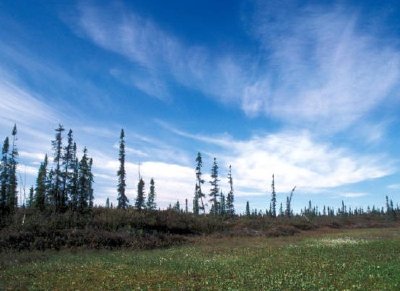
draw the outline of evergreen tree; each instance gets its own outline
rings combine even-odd
[[[219,203],[218,199],[219,193],[219,188],[218,181],[219,183],[218,174],[218,165],[216,159],[217,158],[214,158],[213,167],[212,165],[211,174],[211,182],[210,180],[211,187],[209,197],[210,195],[210,200],[209,200],[212,206],[211,209],[210,213],[214,214],[218,214],[219,212]]]
[[[200,152],[198,152],[196,159],[196,177],[197,183],[196,181],[195,198],[198,201],[193,204],[196,204],[199,210],[198,213],[201,209],[205,214],[205,210],[203,198],[205,198],[205,194],[202,191],[201,185],[205,182],[202,178],[202,174],[201,170],[202,166],[202,157]]]
[[[45,209],[46,202],[47,184],[47,170],[48,160],[47,155],[46,153],[43,164],[41,163],[36,181],[36,186],[33,207],[42,211]]]
[[[61,171],[62,159],[62,153],[63,149],[62,144],[62,134],[64,130],[63,126],[60,123],[58,129],[55,129],[56,133],[55,138],[52,142],[53,149],[54,153],[54,159],[55,169],[53,169],[53,173],[52,178],[53,178],[52,185],[51,191],[52,189],[52,202],[54,207],[56,211],[62,211],[65,207],[65,203],[63,195],[62,187],[63,181],[63,172]]]
[[[233,182],[231,168],[231,164],[229,167],[228,177],[228,181],[230,189],[227,196],[226,203],[227,214],[232,217],[235,213],[234,206],[234,197]]]
[[[76,145],[73,141],[73,134],[71,129],[70,129],[67,136],[67,144],[64,148],[64,153],[62,157],[62,165],[63,169],[62,178],[62,200],[64,204],[67,204],[67,201],[71,202],[72,198],[72,181],[74,173],[75,167],[74,162],[75,164],[76,155],[75,150],[76,152]]]
[[[9,161],[9,169],[10,171],[9,176],[9,180],[8,187],[9,185],[8,194],[8,206],[10,213],[14,213],[15,209],[17,206],[17,196],[18,192],[17,189],[18,185],[17,178],[17,162],[18,152],[16,144],[17,136],[16,138],[17,132],[17,128],[15,124],[12,131],[12,146],[11,153]]]
[[[142,178],[141,177],[138,183],[137,194],[137,195],[136,199],[135,204],[136,209],[140,211],[145,208],[145,196],[144,192],[145,184]]]
[[[79,197],[78,198],[79,192],[78,194],[79,188],[79,162],[77,157],[75,157],[71,164],[71,168],[73,168],[73,170],[70,182],[68,185],[68,191],[70,194],[70,206],[71,210],[76,211],[78,207],[78,203]],[[74,147],[76,153],[76,144]]]
[[[93,206],[93,190],[92,186],[93,180],[93,176],[91,172],[91,167],[92,159],[88,158],[86,146],[83,151],[83,155],[79,163],[78,182],[78,203],[77,207],[79,211],[83,212],[89,209]]]
[[[156,196],[155,189],[155,183],[153,178],[151,178],[150,183],[150,189],[147,200],[146,207],[147,209],[151,210],[155,210],[157,206],[156,207],[155,198],[155,194]]]
[[[293,211],[291,207],[291,203],[293,196],[293,194],[296,188],[296,185],[291,191],[289,198],[288,196],[286,202],[286,206],[285,215],[290,218],[293,214]]]
[[[249,216],[251,215],[250,210],[249,200],[248,202],[247,200],[246,205],[246,216],[250,217]]]
[[[271,185],[272,191],[271,197],[270,210],[271,217],[276,217],[276,195],[275,186],[274,175],[272,175],[272,181]]]
[[[35,187],[31,186],[29,192],[29,197],[27,203],[27,208],[31,208],[33,207],[34,197],[34,188]]]
[[[193,213],[196,215],[200,214],[199,213],[199,199],[197,195],[198,195],[197,188],[197,184],[195,188],[195,193],[193,201]]]
[[[128,206],[129,201],[125,193],[126,187],[126,183],[125,178],[126,180],[125,161],[125,144],[124,137],[125,137],[123,128],[121,130],[120,136],[119,157],[120,167],[117,173],[118,177],[118,205],[117,207],[122,209],[126,209]]]
[[[180,212],[180,203],[178,199],[177,201],[173,208],[175,211]]]
[[[185,202],[185,213],[188,213],[188,200],[186,197]]]
[[[0,212],[1,216],[7,214],[8,196],[8,192],[9,186],[8,188],[9,180],[9,159],[8,155],[9,151],[9,139],[10,138],[6,137],[3,144],[2,151],[2,157],[0,171],[1,169],[0,176]]]

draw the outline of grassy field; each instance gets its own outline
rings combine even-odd
[[[193,289],[232,290],[316,290],[400,290],[400,229],[372,229],[311,232],[290,237],[271,238],[255,237],[207,237],[197,238],[191,245],[147,251],[82,251],[40,252],[12,254],[0,254],[0,289],[94,290],[161,289],[189,290]]]

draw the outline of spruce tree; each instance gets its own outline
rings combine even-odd
[[[53,169],[53,173],[52,177],[53,179],[52,184],[52,201],[56,211],[59,212],[65,209],[65,203],[63,195],[62,187],[63,181],[63,173],[61,169],[63,155],[62,154],[63,150],[62,141],[62,134],[64,130],[63,126],[60,123],[58,129],[55,129],[56,133],[55,138],[52,142],[54,158],[55,169]]]
[[[45,209],[46,201],[47,186],[47,169],[48,161],[47,154],[46,154],[43,162],[41,163],[36,181],[36,186],[33,207],[42,211]]]
[[[68,191],[70,194],[70,206],[71,210],[76,211],[78,207],[78,198],[79,192],[78,194],[79,186],[79,163],[78,158],[75,157],[75,158],[71,164],[71,168],[73,168],[73,170],[70,182],[68,186]],[[76,150],[76,144],[75,146],[75,152]]]
[[[218,214],[219,212],[219,202],[218,198],[219,194],[219,188],[218,181],[219,183],[218,174],[218,166],[216,158],[214,158],[213,167],[212,165],[211,174],[211,182],[210,180],[211,187],[209,196],[210,196],[211,209],[210,213],[214,214]]]
[[[70,129],[67,136],[67,144],[64,148],[64,152],[62,158],[62,165],[63,169],[62,178],[62,200],[64,204],[67,204],[67,200],[71,204],[72,192],[71,194],[72,187],[71,182],[73,177],[74,171],[74,164],[76,157],[76,145],[73,140],[73,134],[71,129]]]
[[[10,138],[6,137],[3,144],[2,150],[2,154],[0,178],[0,212],[1,216],[7,214],[8,195],[8,191],[9,187],[8,188],[9,180],[9,156],[8,158],[9,150],[9,139]]]
[[[86,146],[83,151],[83,155],[79,163],[78,184],[78,207],[79,211],[84,212],[89,209],[93,206],[93,190],[92,186],[93,180],[93,176],[91,172],[91,167],[92,159],[88,158]]]
[[[150,183],[150,189],[147,200],[146,207],[146,208],[150,210],[154,210],[156,209],[155,196],[155,183],[153,178],[151,178]]]
[[[205,198],[205,194],[202,191],[201,185],[205,182],[202,178],[202,174],[201,170],[202,166],[202,157],[200,152],[198,152],[196,159],[196,180],[195,199],[197,199],[197,200],[196,204],[199,210],[198,213],[201,209],[205,214],[205,210],[203,198]]]
[[[128,206],[129,201],[125,193],[126,187],[126,183],[125,178],[126,180],[125,161],[125,142],[124,137],[125,137],[123,128],[122,130],[121,128],[120,138],[119,153],[119,157],[120,167],[117,173],[118,177],[118,189],[117,187],[118,193],[118,204],[117,208],[126,209]]]
[[[250,210],[249,200],[248,202],[247,200],[246,205],[246,216],[250,217],[249,216],[251,215]]]
[[[272,175],[272,181],[271,185],[272,191],[271,196],[270,211],[271,217],[276,217],[276,195],[275,186],[274,175]]]
[[[31,186],[29,192],[29,197],[27,203],[27,208],[33,208],[34,196],[34,188],[35,187]]]
[[[10,213],[14,213],[15,209],[17,206],[17,196],[18,192],[17,189],[18,185],[17,178],[17,167],[18,161],[17,163],[18,152],[16,144],[17,136],[16,138],[17,132],[17,128],[15,124],[12,131],[12,146],[11,153],[9,161],[10,172],[9,175],[9,180],[8,187],[9,185],[8,194],[8,206]]]
[[[293,194],[296,188],[296,185],[291,191],[290,195],[291,196],[287,197],[286,202],[286,206],[285,215],[289,218],[293,215],[293,211],[291,207],[291,203],[293,196]]]
[[[137,195],[136,199],[135,204],[136,209],[140,211],[145,208],[145,196],[144,192],[145,184],[142,178],[141,177],[138,183],[137,191]]]
[[[230,189],[227,196],[226,203],[227,214],[232,217],[235,213],[234,206],[234,196],[233,181],[232,176],[231,165],[229,166],[228,179],[229,187]]]

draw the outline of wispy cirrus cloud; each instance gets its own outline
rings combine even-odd
[[[345,129],[359,120],[367,116],[380,104],[384,101],[390,100],[391,94],[400,84],[400,54],[396,48],[371,32],[358,29],[358,13],[353,13],[339,7],[313,7],[307,6],[293,10],[298,13],[287,14],[280,4],[267,5],[259,4],[252,23],[254,27],[251,37],[259,43],[258,55],[241,55],[229,50],[215,55],[209,47],[187,43],[158,26],[154,21],[143,17],[132,11],[126,11],[120,6],[113,6],[109,9],[83,4],[79,6],[79,26],[85,36],[100,47],[123,56],[136,66],[135,70],[128,72],[132,85],[150,95],[163,99],[171,98],[172,94],[171,84],[176,83],[201,92],[222,102],[238,105],[249,116],[265,115],[299,127],[313,126],[326,131],[335,132]]]
[[[138,74],[130,73],[130,83],[149,95],[162,99],[167,99],[171,97],[171,82],[186,86],[206,94],[217,97],[225,101],[240,98],[241,85],[245,78],[241,68],[237,63],[238,56],[226,54],[222,56],[214,56],[210,50],[199,45],[187,44],[173,35],[163,30],[154,22],[139,15],[132,11],[125,11],[123,7],[115,5],[107,9],[83,4],[79,8],[79,22],[80,28],[84,35],[99,46],[105,49],[121,55],[137,66]],[[113,75],[121,77],[121,72],[114,70]]]
[[[254,35],[262,47],[268,66],[274,69],[265,69],[264,77],[256,81],[246,92],[242,108],[250,114],[265,113],[287,122],[301,122],[307,125],[320,124],[328,130],[342,130],[369,114],[383,101],[390,100],[391,94],[400,84],[400,52],[392,45],[377,35],[361,29],[358,24],[358,13],[336,7],[316,7],[304,6],[295,10],[297,14],[290,14],[283,3],[276,2],[267,4],[260,2],[254,24]]]

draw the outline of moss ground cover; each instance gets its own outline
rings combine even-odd
[[[190,245],[146,251],[94,251],[29,253],[1,254],[0,289],[97,290],[121,290],[136,289],[153,290],[162,289],[187,290],[196,289],[227,290],[400,290],[400,229],[382,229],[344,230],[328,233],[316,232],[281,238],[247,237],[205,237],[194,240]]]

